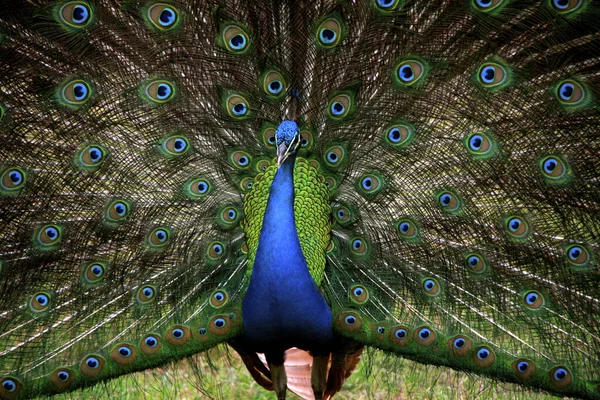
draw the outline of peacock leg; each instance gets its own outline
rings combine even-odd
[[[313,362],[311,372],[311,384],[314,394],[316,400],[321,400],[325,391],[326,386],[327,374],[327,370],[329,359],[329,354],[325,355],[315,355],[313,358]]]
[[[287,377],[284,365],[285,357],[285,352],[281,351],[282,352],[273,352],[265,353],[266,358],[269,368],[271,372],[271,376],[275,392],[278,400],[285,400],[286,396],[287,386]]]

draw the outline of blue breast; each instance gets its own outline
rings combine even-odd
[[[298,347],[305,350],[316,351],[327,348],[333,340],[332,321],[331,310],[309,273],[300,245],[294,219],[294,199],[293,170],[295,158],[290,156],[278,170],[271,187],[255,260],[249,286],[242,305],[243,322],[246,337],[255,351],[263,352]]]

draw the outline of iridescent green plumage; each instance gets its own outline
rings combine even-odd
[[[252,305],[272,310],[291,298],[310,315],[318,303],[333,314],[332,326],[315,333],[329,348],[314,346],[312,383],[317,397],[335,394],[358,362],[363,346],[420,362],[517,384],[515,390],[542,390],[560,396],[600,399],[600,286],[598,260],[600,229],[600,153],[598,3],[586,0],[470,0],[431,2],[414,0],[302,1],[216,1],[5,1],[0,10],[0,398],[35,397],[71,391],[139,370],[157,367],[229,342],[260,386],[285,393],[277,363],[260,362],[242,315],[261,244],[269,257],[289,254],[297,238],[302,255],[273,268],[287,294],[264,293],[271,301]],[[282,149],[277,130],[287,119],[298,122],[293,151],[293,234],[280,238],[274,222],[276,242],[260,243],[268,202],[273,193]],[[317,295],[293,292],[307,282],[298,275],[286,280],[285,268],[302,266],[305,261]]]

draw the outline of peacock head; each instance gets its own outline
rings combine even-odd
[[[300,129],[295,121],[287,120],[281,123],[278,127],[275,134],[277,149],[277,164],[279,168],[289,156],[296,153],[300,146]]]

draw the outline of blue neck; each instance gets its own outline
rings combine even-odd
[[[254,344],[258,351],[296,347],[314,351],[333,340],[331,311],[310,275],[299,241],[294,218],[294,187],[293,176],[295,156],[288,158],[277,172],[271,187],[249,286],[243,302],[242,311],[246,337]]]

